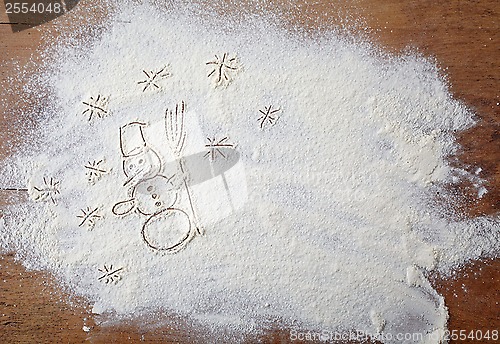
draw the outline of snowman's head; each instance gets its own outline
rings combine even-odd
[[[137,202],[137,208],[138,212],[144,215],[153,215],[173,206],[177,199],[177,189],[172,181],[176,177],[171,177],[157,176],[157,177],[140,182],[134,189],[133,196]]]
[[[126,176],[127,176],[127,180],[124,185],[134,185],[142,180],[154,177],[160,173],[161,167],[161,162],[160,158],[156,152],[148,147],[144,147],[140,153],[131,156],[123,157],[123,170]]]

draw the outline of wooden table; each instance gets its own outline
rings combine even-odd
[[[364,23],[358,26],[372,40],[379,43],[385,49],[398,54],[410,48],[426,56],[434,57],[448,77],[453,94],[467,103],[477,114],[480,120],[477,126],[461,134],[459,140],[463,148],[459,154],[459,164],[471,170],[478,166],[483,168],[482,176],[488,180],[488,193],[478,202],[471,196],[474,191],[468,184],[461,187],[464,197],[463,209],[473,216],[484,214],[498,214],[500,207],[500,129],[499,125],[500,55],[500,2],[496,0],[454,0],[446,1],[424,0],[402,0],[314,1],[294,0],[299,7],[289,7],[290,0],[270,1],[278,9],[286,9],[283,20],[291,26],[297,25],[311,32],[327,23],[327,18],[341,25],[341,18],[364,18]],[[115,343],[144,341],[149,342],[206,342],[209,338],[177,320],[161,314],[109,325],[101,325],[103,318],[91,314],[88,304],[62,291],[49,273],[26,271],[9,253],[0,256],[0,343],[69,342]],[[500,259],[471,263],[458,272],[455,278],[447,280],[431,275],[432,283],[445,298],[450,313],[449,330],[500,330]],[[16,33],[12,31],[2,7],[0,7],[0,73],[2,82],[16,74],[11,58],[24,65],[33,53],[36,60],[42,31],[51,30],[54,22]],[[0,109],[3,115],[0,119],[0,158],[7,156],[16,147],[21,127],[10,114],[9,109],[30,106],[30,100],[22,100],[7,95],[22,85],[8,83],[9,89],[4,88]],[[247,342],[288,343],[289,331],[270,328],[266,334],[258,338],[249,338]],[[73,11],[89,11],[89,1],[81,1]],[[159,317],[170,325],[159,328],[150,327]],[[229,10],[240,11],[245,4],[232,4]],[[81,329],[84,324],[93,328],[87,333]],[[212,6],[217,10],[223,11],[222,7]],[[99,10],[94,8],[94,14],[99,14]]]

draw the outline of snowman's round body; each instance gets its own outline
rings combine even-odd
[[[134,210],[139,213],[148,217],[142,228],[141,233],[144,240],[148,246],[156,250],[171,253],[175,253],[184,247],[195,235],[189,215],[183,210],[174,207],[179,197],[179,183],[175,175],[169,178],[161,175],[158,175],[152,178],[140,181],[131,191],[129,200],[117,203],[113,208],[113,212],[117,215],[125,215]]]
[[[167,208],[161,212],[149,217],[143,226],[141,233],[144,240],[149,247],[159,251],[164,251],[170,253],[174,253],[180,250],[194,237],[195,233],[192,229],[191,222],[187,213],[181,209],[171,208]]]
[[[136,201],[137,211],[144,215],[150,216],[142,227],[141,233],[146,244],[153,249],[172,253],[182,249],[189,242],[193,235],[191,228],[191,222],[187,213],[180,209],[173,208],[178,198],[178,188],[175,184],[175,176],[170,178],[159,175],[153,178],[141,181],[133,190],[133,197]]]

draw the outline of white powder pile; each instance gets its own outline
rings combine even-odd
[[[3,209],[2,247],[15,250],[27,267],[52,270],[66,286],[94,302],[94,312],[115,311],[120,314],[159,309],[189,317],[192,321],[244,332],[258,330],[262,323],[278,317],[285,323],[311,329],[358,330],[373,334],[422,333],[427,342],[438,342],[446,327],[447,311],[443,301],[423,275],[436,268],[443,272],[470,259],[498,255],[499,217],[465,220],[449,215],[449,207],[433,202],[435,191],[446,194],[445,185],[458,183],[467,173],[450,167],[445,159],[457,150],[454,133],[473,125],[472,115],[461,102],[453,99],[433,63],[417,56],[383,57],[368,44],[351,42],[334,33],[315,41],[296,37],[272,25],[266,17],[248,19],[235,28],[214,17],[202,22],[186,8],[161,10],[148,5],[125,4],[92,43],[75,41],[58,44],[54,61],[35,78],[50,90],[50,100],[25,147],[1,164],[2,187],[28,188],[31,200]],[[383,342],[402,342],[385,336]],[[37,92],[33,85],[26,92]]]

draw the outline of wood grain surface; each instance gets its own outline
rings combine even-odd
[[[500,128],[499,124],[500,56],[500,2],[496,0],[452,0],[448,1],[410,0],[307,1],[303,0],[290,1],[269,1],[270,6],[282,14],[285,23],[291,27],[300,27],[311,33],[345,23],[353,23],[368,37],[386,50],[396,54],[411,50],[433,58],[447,76],[453,94],[464,101],[478,116],[478,125],[458,136],[462,149],[454,163],[473,172],[479,165],[483,169],[482,176],[488,180],[488,193],[480,200],[474,197],[471,185],[462,185],[463,202],[459,206],[471,216],[498,214],[500,209]],[[158,313],[142,315],[135,319],[112,322],[110,318],[91,314],[88,303],[62,290],[50,273],[28,271],[14,259],[14,253],[6,253],[0,256],[0,343],[76,343],[81,342],[102,343],[143,342],[179,343],[210,342],[211,336],[189,326],[185,320]],[[435,275],[430,276],[433,284],[444,297],[450,313],[449,330],[485,330],[500,329],[500,259],[473,262],[447,280]],[[0,159],[10,154],[21,140],[25,122],[30,120],[29,116],[14,118],[12,109],[36,108],[34,100],[20,98],[14,94],[22,85],[16,82],[16,65],[25,65],[31,58],[37,62],[43,32],[48,32],[64,20],[64,16],[37,27],[13,33],[3,8],[0,4],[0,76],[2,83],[0,110]],[[249,343],[289,343],[289,332],[271,325],[263,336],[245,339]],[[227,6],[217,8],[208,0],[199,0],[224,14],[228,11],[253,10],[244,3],[227,1]],[[81,1],[73,11],[90,12],[86,17],[100,16],[102,11],[91,5],[92,1]],[[79,27],[80,23],[68,23],[68,29]],[[82,330],[83,324],[92,328],[88,333]],[[466,341],[457,342],[493,343],[493,341]],[[5,199],[5,192],[1,192],[0,199]],[[159,323],[167,325],[154,326]]]

